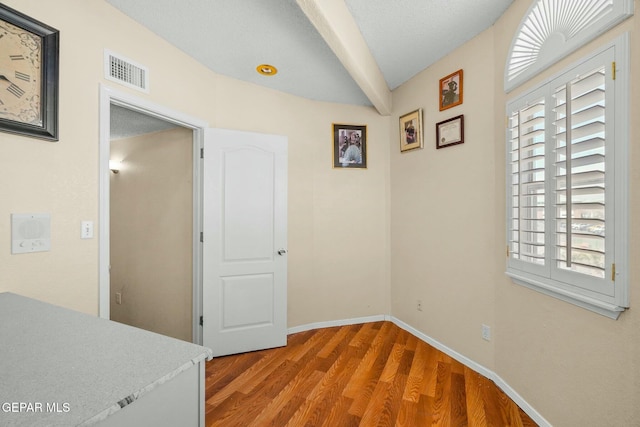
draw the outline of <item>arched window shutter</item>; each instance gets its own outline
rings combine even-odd
[[[633,15],[634,5],[633,0],[535,0],[524,17],[515,35],[507,59],[504,79],[505,91],[509,92],[518,86],[567,55],[627,18]]]

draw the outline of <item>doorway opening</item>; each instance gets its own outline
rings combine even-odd
[[[203,340],[199,321],[202,311],[201,297],[202,289],[200,232],[201,228],[201,177],[200,154],[205,123],[197,119],[101,86],[100,131],[100,282],[99,312],[101,317],[199,344]],[[119,162],[117,166],[109,166],[109,160]]]
[[[192,130],[119,106],[111,104],[110,168],[112,172],[110,178],[110,319],[125,324],[187,341],[192,341],[192,267],[193,263],[192,244],[193,193]]]

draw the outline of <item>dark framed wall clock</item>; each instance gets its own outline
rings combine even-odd
[[[59,70],[59,31],[0,3],[0,131],[18,134],[55,141],[58,141],[58,92]]]

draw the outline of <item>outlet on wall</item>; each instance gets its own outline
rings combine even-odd
[[[490,341],[491,337],[491,330],[490,326],[483,324],[482,325],[482,338],[487,341]]]
[[[417,309],[418,311],[422,311],[422,302],[423,301],[419,300],[417,302]]]
[[[116,292],[115,295],[115,300],[116,304],[121,305],[122,303],[122,294],[120,292]]]

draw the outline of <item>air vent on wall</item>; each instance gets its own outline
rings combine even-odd
[[[105,49],[105,78],[131,88],[148,93],[149,91],[149,77],[148,68]]]

